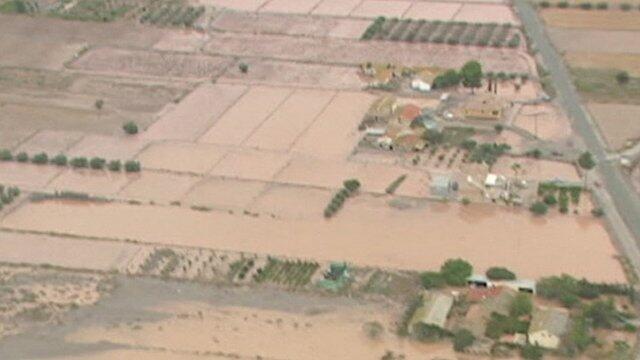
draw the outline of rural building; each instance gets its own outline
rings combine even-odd
[[[376,137],[380,137],[386,134],[386,129],[384,128],[367,128],[365,132],[365,133],[367,136]]]
[[[492,287],[494,286],[490,279],[483,275],[478,274],[474,274],[467,278],[467,284],[474,287]]]
[[[411,88],[416,91],[423,92],[429,92],[431,89],[431,85],[428,83],[420,79],[413,79],[411,83]]]
[[[536,294],[536,283],[534,280],[522,279],[518,279],[514,280],[502,281],[496,282],[496,285],[504,286],[509,288],[515,291]]]
[[[479,95],[471,98],[463,105],[462,110],[464,117],[470,119],[495,120],[499,120],[502,116],[504,105],[499,99],[493,96]]]
[[[496,286],[494,287],[474,287],[470,288],[466,294],[466,299],[471,302],[480,302],[485,300],[491,298],[498,296],[502,292],[504,288],[500,286]]]
[[[490,173],[486,176],[484,184],[487,187],[498,187],[503,188],[507,185],[507,180],[505,176]]]
[[[444,199],[453,197],[458,187],[457,183],[448,176],[443,175],[439,175],[434,177],[430,184],[430,194],[435,197],[442,198]]]
[[[421,108],[416,105],[412,104],[406,104],[402,109],[402,111],[400,115],[400,119],[405,122],[410,122],[417,118],[417,117],[421,115]]]
[[[569,314],[565,309],[557,308],[549,308],[541,307],[534,309],[528,334],[529,343],[550,349],[556,349],[560,345],[562,338],[567,331],[569,326]]]
[[[412,332],[414,325],[420,323],[435,326],[440,328],[444,328],[449,313],[453,305],[454,299],[451,295],[441,293],[424,291],[423,295],[422,304],[415,312],[409,324],[410,324],[409,328]]]

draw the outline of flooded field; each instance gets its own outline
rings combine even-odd
[[[385,205],[387,200],[363,195],[348,202],[337,217],[328,221],[321,217],[322,208],[317,209],[317,219],[273,219],[269,216],[234,215],[224,212],[196,212],[185,208],[138,206],[114,203],[98,204],[52,201],[27,204],[3,219],[2,226],[13,229],[63,233],[75,235],[137,240],[152,243],[171,244],[329,260],[343,259],[356,264],[399,268],[436,269],[443,260],[452,257],[466,258],[481,270],[494,265],[507,266],[523,276],[533,278],[564,273],[599,281],[624,281],[623,273],[615,257],[616,253],[601,222],[593,217],[550,215],[544,218],[535,218],[526,210],[515,211],[488,205],[474,205],[463,207],[456,205],[424,203],[408,203],[409,209],[399,210]],[[301,194],[298,201],[305,203],[305,196]],[[114,224],[105,228],[104,223]],[[584,267],[585,260],[590,267]]]

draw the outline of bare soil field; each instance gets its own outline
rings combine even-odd
[[[633,11],[620,11],[616,10],[602,11],[587,11],[580,9],[544,9],[541,13],[544,20],[548,26],[561,28],[584,29],[617,30],[622,30],[633,31],[640,30],[640,23],[638,20],[637,13]]]
[[[125,137],[122,133],[118,136],[92,135],[88,135],[70,148],[67,153],[70,156],[96,157],[100,157],[111,160],[122,160],[124,161],[132,159],[147,145],[148,141],[139,137]]]
[[[12,162],[0,162],[0,178],[2,184],[17,186],[23,189],[33,189],[38,190],[43,188],[63,170],[58,168],[49,166],[42,166],[31,164],[24,164]]]
[[[285,153],[265,151],[260,151],[252,149],[239,149],[230,152],[222,159],[210,173],[210,175],[233,179],[245,179],[265,181],[270,181],[287,165],[290,160],[291,156]]]
[[[33,154],[41,152],[44,152],[48,154],[56,154],[65,152],[67,150],[73,145],[82,139],[84,133],[72,131],[42,130],[30,137],[15,150],[20,151],[24,151]]]
[[[629,141],[633,143],[640,140],[640,106],[634,105],[610,104],[605,104],[589,103],[588,108],[599,127],[611,150],[621,150],[627,146]]]
[[[50,201],[26,204],[2,219],[2,226],[11,229],[64,233],[76,235],[138,240],[148,242],[283,255],[329,261],[341,259],[360,265],[418,269],[436,269],[446,258],[461,257],[473,263],[479,272],[497,264],[509,267],[522,276],[533,278],[563,273],[598,281],[624,282],[624,275],[615,257],[616,252],[602,223],[593,217],[550,215],[544,218],[535,218],[526,210],[506,209],[489,205],[473,205],[466,207],[448,204],[425,203],[401,210],[384,206],[386,200],[363,196],[348,202],[339,215],[328,222],[319,215],[315,220],[279,220],[261,216],[232,215],[226,212],[201,212],[175,207],[159,207],[113,203],[94,204],[57,201]],[[104,227],[105,222],[119,225]]]
[[[512,9],[508,6],[496,4],[464,4],[460,10],[456,14],[453,19],[455,21],[459,21],[487,23],[502,23],[518,24],[519,22]]]
[[[614,69],[627,71],[632,76],[640,77],[640,54],[616,53],[581,52],[569,52],[565,54],[565,59],[571,67],[588,68]]]
[[[235,68],[229,68],[219,79],[218,83],[232,83],[273,86],[304,87],[330,89],[359,90],[365,85],[358,75],[357,68],[349,66],[332,66],[317,64],[309,64],[293,62],[264,60],[253,59],[245,62],[251,67],[249,73],[243,73],[239,70]]]
[[[559,49],[569,52],[588,52],[611,53],[617,53],[640,54],[640,37],[637,32],[629,31],[614,31],[598,30],[576,29],[548,28],[547,30],[554,43]]]
[[[171,77],[200,79],[205,78],[214,78],[224,71],[227,66],[231,65],[231,59],[221,57],[173,53],[164,53],[157,51],[127,50],[108,47],[99,47],[90,50],[80,58],[71,63],[70,68],[106,74],[130,75],[165,76]]]
[[[565,163],[545,160],[538,160],[530,158],[524,158],[502,157],[494,165],[491,170],[492,172],[513,178],[514,174],[511,166],[515,163],[521,164],[521,169],[518,176],[523,179],[541,181],[546,181],[556,179],[560,179],[565,181],[580,182],[581,179],[574,165]]]
[[[360,19],[353,19],[295,15],[264,13],[256,13],[224,12],[211,23],[210,27],[215,30],[233,32],[260,34],[273,34],[299,36],[324,37],[330,37],[354,39],[359,39],[371,22],[370,20]]]
[[[159,173],[147,171],[142,173],[132,181],[121,191],[119,195],[126,198],[131,199],[165,202],[166,203],[181,200],[186,193],[201,179],[195,176],[164,173]]]
[[[139,245],[121,242],[99,241],[90,241],[43,235],[29,234],[0,231],[0,262],[11,263],[27,263],[39,265],[49,265],[77,270],[81,269],[103,271],[122,270],[141,248]]]
[[[411,5],[411,1],[393,0],[364,0],[351,12],[350,16],[361,17],[367,17],[372,18],[380,16],[391,17],[402,17],[404,13],[408,10]]]
[[[47,185],[47,190],[54,191],[70,191],[86,193],[96,196],[112,196],[116,194],[131,181],[138,177],[135,175],[128,175],[120,173],[116,173],[84,169],[76,169],[63,172]]]
[[[192,30],[184,30],[182,31],[173,31],[164,35],[158,42],[153,45],[153,49],[163,51],[190,52],[192,53],[197,52],[206,41],[206,34]]]
[[[200,206],[204,206],[217,209],[225,209],[244,210],[269,186],[263,182],[242,180],[242,181],[237,180],[214,178],[209,178],[194,186],[184,198],[183,202],[193,205]]]
[[[227,8],[240,11],[256,11],[265,4],[269,0],[195,0],[199,4],[217,7],[223,8]]]
[[[204,83],[188,95],[179,103],[167,109],[153,125],[143,135],[144,139],[157,140],[194,140],[200,136],[210,127],[214,124],[217,119],[243,95],[247,88],[239,85],[210,84]]]
[[[310,12],[321,0],[271,0],[266,3],[260,9],[261,12],[284,13],[305,14]]]
[[[416,19],[451,21],[464,5],[462,3],[454,2],[432,2],[414,2],[404,15],[405,18]]]
[[[514,120],[514,125],[528,131],[541,139],[553,141],[560,141],[568,138],[572,136],[571,124],[567,118],[551,105],[530,105],[522,108],[520,112]]]
[[[328,200],[334,195],[332,190],[312,188],[307,187],[272,184],[253,202],[248,207],[249,211],[258,213],[273,214],[288,219],[312,220],[317,219],[326,205]]]
[[[530,71],[528,62],[519,51],[511,49],[501,49],[474,47],[452,47],[447,45],[437,44],[390,42],[377,41],[359,42],[337,39],[298,38],[274,35],[264,35],[230,34],[212,34],[212,40],[205,46],[205,51],[214,54],[312,62],[319,63],[358,65],[370,61],[383,63],[387,62],[408,65],[427,65],[448,68],[457,68],[461,66],[467,61],[473,59],[480,61],[486,71],[500,71],[521,73]],[[426,53],[431,55],[427,58],[422,54]]]
[[[347,16],[360,4],[361,0],[323,0],[312,10],[312,14],[316,15],[337,16]]]
[[[152,144],[141,152],[137,157],[145,169],[164,170],[200,174],[204,174],[208,172],[227,154],[228,150],[214,145],[185,142],[157,142]]]

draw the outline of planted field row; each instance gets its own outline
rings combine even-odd
[[[562,9],[573,8],[579,8],[585,10],[590,10],[594,9],[599,10],[615,9],[619,9],[623,11],[628,11],[632,10],[636,7],[640,11],[640,5],[636,5],[629,3],[624,2],[617,4],[610,4],[606,1],[594,2],[596,3],[588,2],[578,2],[580,3],[565,1],[554,2],[546,1],[541,1],[537,3],[539,7],[544,8],[557,7]]]
[[[292,287],[301,287],[307,285],[311,280],[316,271],[319,269],[320,265],[316,262],[281,260],[269,257],[266,267],[257,269],[254,280],[259,283],[269,282]]]
[[[202,6],[196,7],[170,2],[158,2],[158,4],[143,8],[142,12],[139,16],[139,21],[142,23],[148,23],[161,26],[177,26],[192,27],[195,21],[205,12],[205,8]]]
[[[521,38],[519,30],[510,24],[501,24],[494,23],[486,24],[480,23],[432,21],[405,19],[379,17],[368,27],[362,36],[361,40],[379,40],[449,44],[454,45],[462,44],[463,45],[505,47],[517,48],[520,44]]]

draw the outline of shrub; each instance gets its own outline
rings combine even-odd
[[[457,86],[461,80],[459,73],[454,70],[449,69],[443,74],[437,76],[434,80],[432,84],[433,88],[438,89],[445,88],[453,86]]]
[[[132,135],[137,134],[139,130],[137,125],[135,122],[131,121],[128,122],[122,125],[122,127],[126,134]]]
[[[94,105],[96,109],[100,110],[102,109],[104,105],[104,101],[101,99],[97,99],[94,104]]]
[[[557,6],[560,8],[568,8],[569,6],[569,2],[565,1],[562,1],[558,2]]]
[[[579,4],[579,7],[584,10],[591,10],[593,8],[593,4],[588,2],[584,2]]]
[[[67,157],[63,154],[59,154],[55,156],[49,161],[53,164],[59,166],[66,166],[68,162],[68,161]]]
[[[616,74],[616,81],[620,84],[625,84],[629,82],[630,78],[630,76],[628,72],[624,71],[621,71]]]
[[[241,62],[238,66],[239,69],[241,73],[245,74],[248,73],[249,67],[249,65],[243,62]]]
[[[515,48],[519,46],[521,41],[520,36],[519,34],[515,34],[509,41],[507,44],[510,48]]]
[[[557,204],[557,200],[555,196],[553,194],[549,194],[544,197],[544,203],[550,206],[553,206]]]
[[[445,281],[442,275],[438,272],[430,271],[425,272],[421,273],[420,277],[422,285],[426,289],[441,288],[445,286]]]
[[[475,340],[474,336],[469,330],[465,329],[459,329],[454,335],[453,346],[455,351],[459,352],[463,352],[466,348],[472,345]]]
[[[84,168],[88,167],[88,161],[86,157],[75,157],[70,160],[70,165],[75,168]]]
[[[462,204],[466,206],[470,204],[471,204],[471,200],[469,198],[465,197],[463,197],[461,201]]]
[[[16,155],[16,160],[19,162],[23,162],[21,163],[27,162],[29,161],[29,157],[27,153],[25,152],[21,152]]]
[[[128,172],[138,172],[142,169],[141,168],[140,162],[133,160],[129,160],[125,162],[124,167],[125,171]]]
[[[603,209],[598,207],[599,208],[594,208],[591,210],[591,214],[595,217],[602,217],[604,215],[604,211]]]
[[[499,134],[504,130],[504,126],[501,124],[497,124],[494,126],[494,130]]]
[[[10,150],[6,149],[2,149],[1,151],[0,149],[0,161],[9,161],[13,160],[13,156]]]
[[[91,169],[99,170],[103,169],[106,164],[106,160],[102,158],[98,157],[94,157],[90,159],[89,165]]]
[[[494,280],[515,280],[516,278],[516,274],[504,267],[491,267],[486,271],[486,275],[489,279]]]
[[[631,10],[632,7],[631,4],[627,3],[623,3],[621,4],[620,5],[620,9],[623,11],[627,11]]]
[[[530,360],[538,360],[542,359],[543,355],[543,351],[539,346],[535,345],[526,344],[521,348],[521,352],[520,353],[523,359]]]
[[[107,166],[109,171],[118,172],[121,170],[122,166],[120,160],[113,160],[109,162]]]
[[[33,162],[32,163],[36,164],[43,165],[48,163],[48,156],[46,153],[42,152],[33,156],[31,160]]]
[[[536,202],[530,206],[529,210],[535,215],[539,216],[544,215],[548,212],[548,205],[543,202],[538,201]]]
[[[462,259],[449,259],[442,265],[440,271],[443,278],[448,285],[455,286],[462,286],[466,285],[467,279],[472,273],[473,268],[471,264],[466,261]]]
[[[600,10],[603,10],[608,9],[608,3],[606,2],[599,2],[596,4],[596,8]]]
[[[517,318],[526,315],[530,315],[533,308],[532,300],[530,295],[525,293],[518,293],[510,305],[509,311],[510,315]]]
[[[382,324],[376,321],[371,321],[373,322],[368,322],[364,324],[363,328],[369,338],[373,339],[377,339],[381,337],[381,336],[384,332],[384,328]]]
[[[539,4],[540,7],[543,8],[549,8],[551,4],[550,3],[549,1],[541,1]]]
[[[350,180],[345,180],[343,183],[344,188],[350,193],[354,193],[355,192],[359,189],[361,185],[359,181],[356,179],[348,179]]]
[[[615,308],[613,301],[610,299],[605,301],[596,301],[590,304],[584,309],[583,314],[586,318],[591,320],[593,326],[597,328],[605,328],[609,329],[619,322],[619,315]]]

